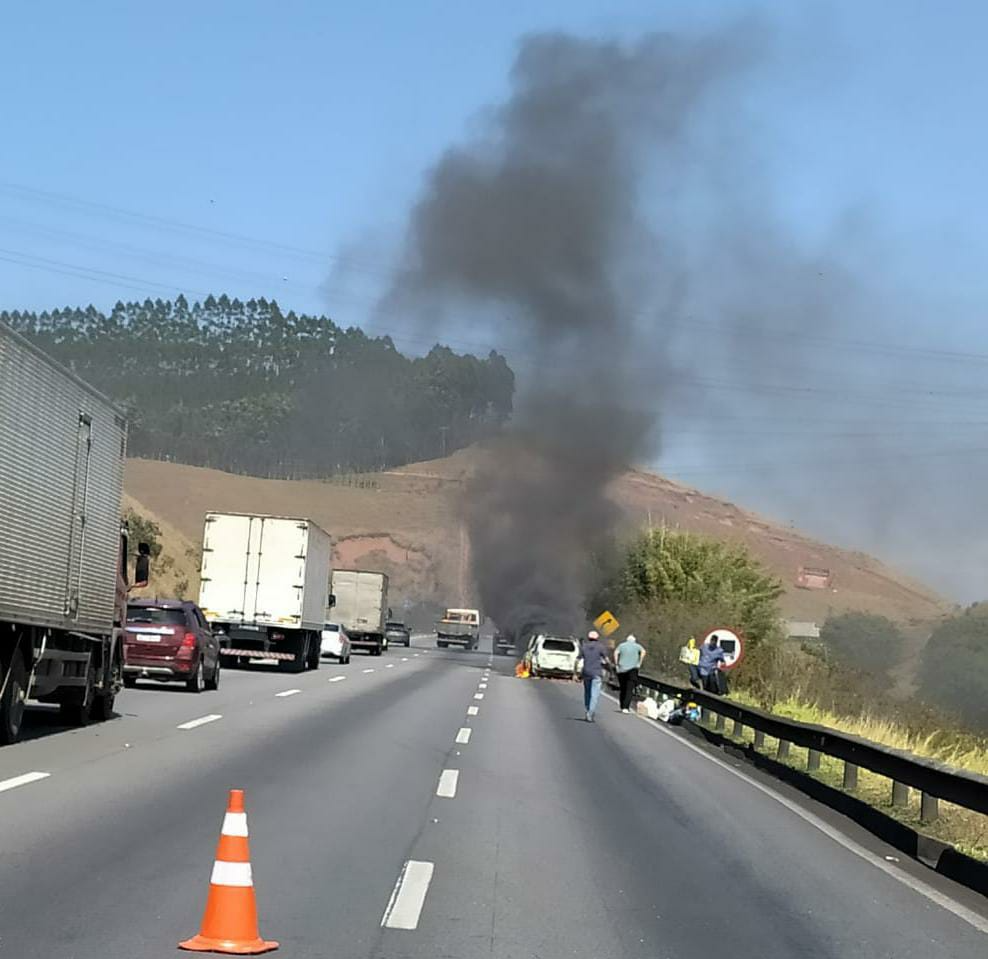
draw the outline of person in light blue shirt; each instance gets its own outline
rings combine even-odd
[[[629,633],[625,640],[615,650],[614,658],[615,666],[618,675],[620,707],[623,714],[630,713],[631,702],[637,683],[638,673],[646,654],[645,650],[638,642],[635,636]]]

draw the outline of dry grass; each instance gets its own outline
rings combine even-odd
[[[796,695],[775,704],[772,713],[801,722],[828,727],[886,746],[982,775],[988,775],[988,741],[961,729],[940,729],[927,733],[915,733],[882,717],[869,715],[843,716],[811,704]],[[940,802],[940,817],[933,823],[922,823],[920,816],[920,794],[911,788],[908,805],[893,806],[891,800],[891,780],[860,768],[857,790],[853,794],[898,820],[932,837],[951,844],[964,853],[988,861],[988,817],[945,802]],[[809,774],[833,787],[843,788],[843,761],[823,756],[819,772]],[[791,745],[789,756],[780,760],[795,768],[806,770],[807,750]],[[778,740],[767,737],[760,753],[776,756]],[[745,705],[757,706],[752,699],[739,692],[731,696],[732,701]],[[743,741],[753,745],[753,731],[745,727]]]

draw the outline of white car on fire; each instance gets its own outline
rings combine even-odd
[[[532,639],[526,656],[532,676],[555,676],[567,678],[577,678],[580,674],[582,667],[579,643],[573,637],[563,637],[544,634],[538,634]]]

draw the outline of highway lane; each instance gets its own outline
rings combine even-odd
[[[0,752],[0,778],[51,763],[52,778],[0,793],[0,954],[28,957],[150,957],[171,954],[177,940],[196,931],[228,787],[246,788],[263,935],[282,940],[282,955],[313,957],[640,957],[957,957],[983,956],[988,939],[972,925],[880,870],[723,767],[604,701],[599,723],[584,724],[577,685],[512,679],[507,661],[488,654],[393,652],[300,676],[228,673],[214,708],[208,695],[126,692],[120,706],[136,713],[102,728],[52,735]],[[185,732],[173,728],[201,704],[224,718]],[[135,740],[130,749],[109,747],[110,728]],[[979,904],[942,882],[936,887],[978,908]]]

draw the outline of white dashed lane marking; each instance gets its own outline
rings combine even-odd
[[[381,922],[382,927],[407,930],[413,930],[417,927],[434,871],[434,863],[421,861],[409,860],[405,864],[399,876]]]
[[[275,694],[277,698],[283,698],[293,696],[302,692],[302,690],[297,688],[285,690]]]
[[[176,727],[181,730],[191,730],[203,725],[217,721],[223,718],[221,714],[212,714],[181,724]]]
[[[467,712],[468,716],[477,716],[479,713],[479,706],[469,706]]]
[[[35,771],[1,781],[0,782],[0,792],[2,792],[43,780],[50,777],[51,773]]]
[[[447,769],[441,773],[436,791],[436,795],[442,798],[455,798],[458,782],[459,770]]]
[[[393,663],[390,663],[386,664],[385,668],[394,668],[395,664]]]
[[[469,743],[472,731],[470,727],[462,727],[458,732],[455,742],[458,744],[465,744]]]
[[[476,700],[483,700],[484,698],[484,693],[478,692],[479,693],[475,693],[473,698]]]
[[[330,683],[334,683],[342,681],[346,679],[346,675],[337,675],[330,678],[329,681]]]
[[[361,671],[365,674],[373,673],[375,671],[374,668],[366,668]]]

